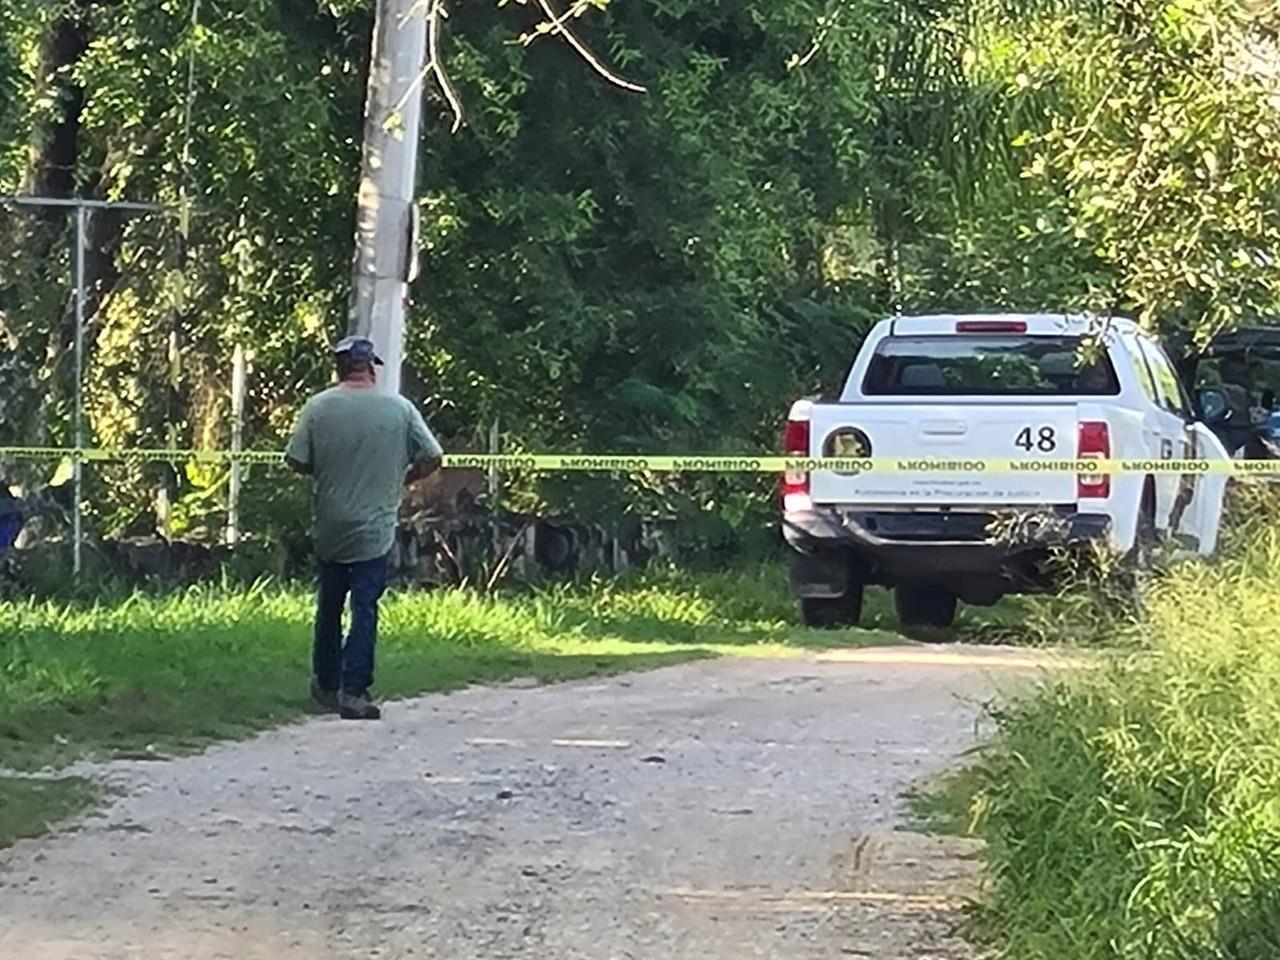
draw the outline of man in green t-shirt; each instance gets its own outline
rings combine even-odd
[[[319,564],[318,593],[313,659],[312,695],[316,702],[348,719],[380,719],[381,711],[371,698],[379,601],[386,585],[388,558],[394,544],[399,504],[404,486],[436,471],[441,464],[443,450],[414,406],[407,399],[376,390],[376,367],[383,364],[369,339],[346,337],[332,348],[340,383],[311,398],[303,408],[284,457],[291,468],[314,478],[314,545]],[[343,644],[342,619],[348,593],[351,598],[351,628]]]

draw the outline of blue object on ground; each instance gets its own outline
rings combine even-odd
[[[5,556],[13,546],[26,521],[23,501],[11,498],[0,500],[0,557]]]

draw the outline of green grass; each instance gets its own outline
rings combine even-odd
[[[980,796],[984,784],[981,767],[963,763],[932,782],[920,785],[908,791],[904,798],[907,803],[908,816],[905,828],[913,831],[948,836],[971,836],[975,827],[975,799]]]
[[[80,778],[33,779],[0,777],[0,850],[21,839],[38,836],[55,824],[88,809],[98,797],[100,791],[87,781]]]
[[[966,785],[936,800],[953,817],[964,806],[978,815],[979,832],[987,839],[992,878],[989,897],[978,914],[980,931],[1008,958],[1263,960],[1280,957],[1280,541],[1275,504],[1257,501],[1220,562],[1178,566],[1152,589],[1143,623],[1112,626],[1118,643],[1135,651],[1111,666],[1054,683],[996,712],[1002,738],[966,776]]]

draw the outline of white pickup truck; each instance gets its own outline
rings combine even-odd
[[[869,457],[919,461],[911,471],[842,474],[826,470],[787,473],[782,489],[784,537],[794,550],[791,580],[806,622],[819,627],[857,623],[865,584],[892,586],[900,621],[915,626],[948,626],[959,602],[989,606],[1005,595],[1053,588],[1052,555],[1063,549],[1091,554],[1098,546],[1140,563],[1147,548],[1163,538],[1205,555],[1217,546],[1226,475],[963,472],[946,469],[946,462],[992,459],[1227,459],[1227,450],[1200,417],[1161,345],[1131,320],[1083,316],[1006,314],[896,317],[882,321],[866,337],[837,402],[798,401],[791,409],[784,435],[788,457]],[[1203,408],[1222,410],[1225,400],[1204,397]]]

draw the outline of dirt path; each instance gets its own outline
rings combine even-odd
[[[0,954],[29,960],[431,958],[446,960],[632,960],[854,957],[959,958],[970,956],[954,938],[955,903],[973,888],[976,862],[968,845],[898,832],[903,788],[942,769],[977,738],[977,700],[1032,670],[1029,660],[997,651],[899,648],[799,660],[719,660],[611,680],[552,687],[482,689],[391,705],[386,722],[362,725],[321,718],[170,763],[115,762],[93,771],[122,789],[119,801],[70,832],[0,853]]]

